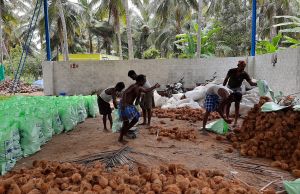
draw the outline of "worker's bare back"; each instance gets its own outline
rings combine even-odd
[[[133,104],[135,100],[139,95],[140,93],[140,89],[141,87],[136,83],[131,85],[123,92],[122,99],[122,105],[124,106],[129,105],[133,105]]]

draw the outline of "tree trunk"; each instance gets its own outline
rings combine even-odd
[[[117,36],[118,42],[119,54],[120,60],[123,60],[122,45],[121,38],[120,25],[119,22],[116,26],[117,30]]]
[[[64,61],[69,61],[69,55],[68,57],[69,53],[68,48],[67,36],[67,32],[66,23],[64,15],[63,8],[61,1],[62,0],[57,0],[57,4],[59,12],[59,15],[62,23],[63,39],[63,46],[64,50],[63,54],[64,58]]]
[[[249,31],[248,30],[247,25],[248,27],[247,18],[247,13],[246,15],[247,11],[247,0],[243,0],[243,9],[245,10],[243,10],[245,14],[244,13],[245,25],[245,32]],[[245,55],[248,56],[247,48],[248,42],[247,43],[247,38],[245,38],[245,44],[244,42],[245,46]]]
[[[201,56],[201,34],[202,18],[202,0],[198,0],[198,25],[197,40],[197,58],[200,58]]]
[[[124,0],[124,5],[126,13],[126,25],[127,31],[128,47],[128,54],[129,60],[130,60],[134,59],[133,48],[132,37],[131,28],[131,24],[130,15],[128,7],[128,0]]]
[[[89,33],[88,37],[89,35],[89,51],[91,55],[93,52],[93,48],[92,37],[90,30],[88,33]]]
[[[3,25],[2,22],[2,10],[3,6],[0,0],[0,64],[4,63],[3,62],[3,40],[2,25]]]

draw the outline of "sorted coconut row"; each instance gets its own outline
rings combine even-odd
[[[288,108],[282,111],[266,113],[261,111],[261,106],[270,99],[263,96],[260,100],[259,104],[255,105],[248,114],[243,123],[240,129],[236,129],[233,133],[228,134],[228,138],[233,142],[233,147],[240,149],[241,155],[247,156],[268,158],[275,161],[270,165],[281,168],[284,170],[291,170],[295,177],[300,177],[300,112],[296,112]]]
[[[185,139],[193,141],[194,140],[197,138],[195,129],[190,129],[174,127],[172,128],[166,128],[159,126],[153,126],[149,128],[149,132],[151,135],[155,135],[160,136],[156,139],[159,141],[162,139],[159,137],[168,137],[172,139],[180,140]]]
[[[181,120],[186,120],[194,122],[198,121],[202,121],[204,117],[205,109],[194,109],[188,108],[184,107],[186,108],[167,109],[164,109],[156,108],[153,110],[154,116],[158,117],[159,118],[169,118],[172,120],[176,120],[174,119]],[[214,112],[210,114],[209,119],[210,120],[216,119],[220,118],[219,114],[215,112]]]
[[[99,162],[92,167],[88,167],[69,163],[50,162],[42,161],[40,162],[34,162],[34,167],[30,169],[22,169],[18,171],[10,173],[0,178],[0,194],[9,193],[19,194],[23,193],[36,194],[44,193],[51,194],[63,193],[64,194],[71,194],[75,193],[82,194],[110,194],[114,193],[133,194],[154,194],[158,193],[167,194],[245,194],[258,194],[258,191],[242,184],[236,180],[229,180],[220,172],[212,170],[188,170],[183,165],[171,164],[163,166],[150,168],[144,167],[139,167],[133,170],[129,170],[128,165],[108,172]]]
[[[21,81],[19,81],[18,85],[17,83],[16,91],[14,92],[23,93],[31,93],[39,91],[39,89],[35,87],[33,87],[29,84],[27,84]],[[6,80],[0,83],[0,92],[1,94],[5,94],[10,93],[11,88],[13,84],[13,80]]]

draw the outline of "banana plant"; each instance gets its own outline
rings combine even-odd
[[[280,28],[284,27],[286,29],[281,29],[280,32],[285,33],[283,32],[288,33],[300,33],[300,17],[294,16],[289,16],[285,15],[283,16],[275,16],[274,18],[278,19],[279,18],[283,18],[287,20],[288,20],[288,22],[284,22],[274,25],[274,27],[282,27]]]
[[[194,57],[196,53],[197,43],[197,38],[198,24],[194,24],[194,31],[196,31],[196,33],[187,33],[175,35],[177,40],[174,43],[178,49],[182,51],[184,57],[187,58],[192,58]],[[215,27],[211,29],[204,29],[201,33],[201,55],[202,57],[206,57],[213,56],[218,45],[216,42],[212,40],[213,36],[221,30],[221,27]]]
[[[279,44],[283,37],[282,33],[280,33],[274,37],[271,41],[264,40],[260,41],[257,42],[257,45],[256,50],[257,54],[261,54],[274,53],[280,49],[279,46]]]
[[[284,40],[283,43],[288,44],[290,48],[295,48],[300,47],[300,40],[296,39],[293,38],[288,36],[284,36]]]

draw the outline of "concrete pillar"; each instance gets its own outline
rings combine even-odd
[[[54,65],[52,61],[44,61],[42,64],[43,75],[44,89],[44,94],[47,95],[54,95],[54,74],[53,76],[54,70]]]

